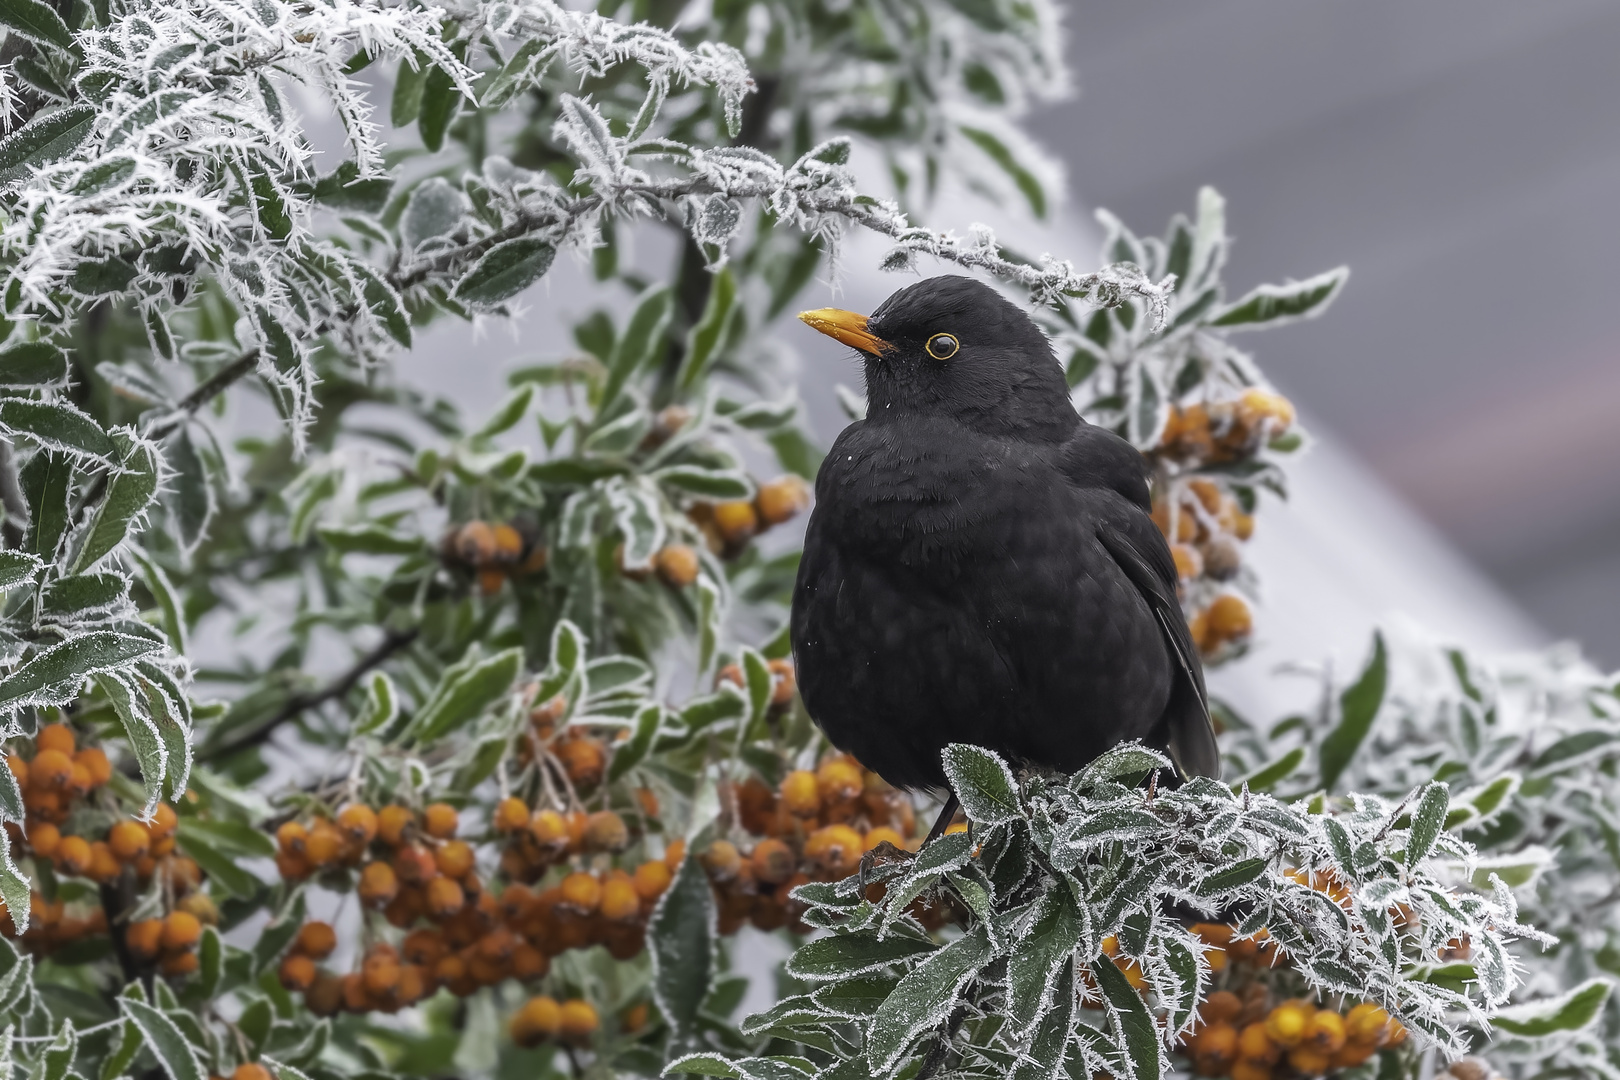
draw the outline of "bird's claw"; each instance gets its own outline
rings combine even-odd
[[[858,874],[858,886],[860,895],[864,896],[870,875],[875,867],[907,862],[916,857],[914,853],[898,847],[888,840],[884,840],[865,852],[860,859]]]

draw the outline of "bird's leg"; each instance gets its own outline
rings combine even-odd
[[[922,846],[926,847],[931,842],[943,835],[955,816],[960,807],[959,799],[954,791],[950,791],[947,799],[941,811]]]

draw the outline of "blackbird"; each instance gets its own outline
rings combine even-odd
[[[804,323],[863,353],[868,412],[841,432],[820,469],[792,604],[791,639],[802,701],[831,741],[900,789],[947,789],[940,750],[956,741],[995,750],[1015,765],[1072,772],[1121,741],[1137,739],[1167,751],[1181,776],[1219,776],[1219,761],[1199,659],[1177,599],[1177,575],[1167,543],[1150,517],[1149,469],[1143,456],[1124,439],[1079,417],[1048,339],[1028,315],[985,283],[945,275],[922,281],[893,294],[869,317],[835,309],[803,312]]]

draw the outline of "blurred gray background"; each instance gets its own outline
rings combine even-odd
[[[1620,6],[1597,0],[1107,0],[1073,0],[1067,29],[1081,97],[1034,118],[1035,135],[1067,161],[1071,189],[1081,207],[1106,206],[1141,232],[1159,232],[1174,211],[1191,211],[1198,186],[1209,182],[1224,193],[1236,244],[1227,278],[1234,290],[1349,263],[1353,277],[1337,306],[1323,319],[1243,341],[1316,427],[1336,436],[1554,636],[1578,638],[1605,667],[1620,665],[1620,337],[1610,307],[1620,283]]]

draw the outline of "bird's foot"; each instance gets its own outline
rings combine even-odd
[[[915,853],[896,846],[890,841],[884,840],[864,853],[860,860],[858,872],[858,887],[860,895],[865,895],[868,882],[875,869],[906,863],[915,858]],[[884,874],[884,879],[892,875]]]

